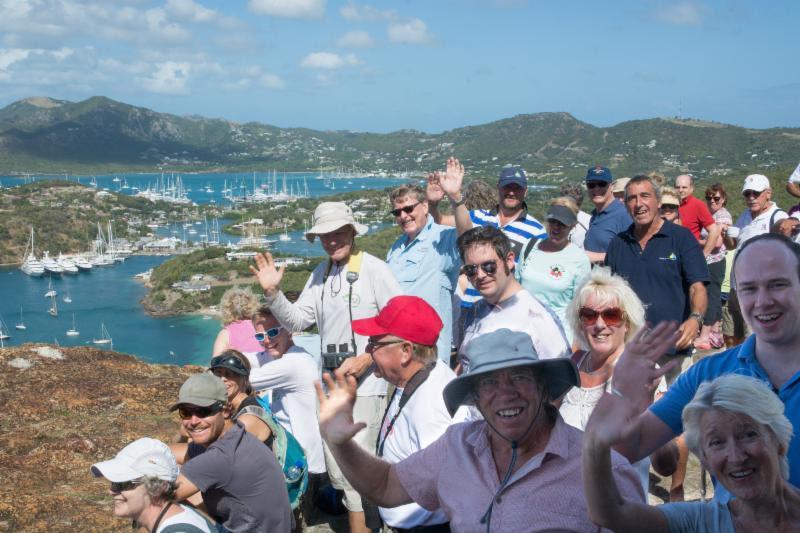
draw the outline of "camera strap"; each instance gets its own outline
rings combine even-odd
[[[436,363],[427,365],[418,371],[411,377],[403,390],[399,403],[397,412],[393,416],[386,428],[385,436],[381,440],[381,434],[386,417],[398,390],[395,388],[384,412],[382,419],[376,444],[376,453],[378,457],[382,457],[385,444],[396,422],[404,407],[408,402],[414,393],[428,378]]]
[[[354,352],[357,352],[354,333],[352,326],[353,317],[352,308],[353,285],[358,280],[364,255],[362,251],[358,251],[351,254],[348,260],[346,279],[349,285],[348,296],[348,311],[350,323],[351,335],[351,345]],[[320,311],[322,318],[324,302],[325,284],[333,266],[333,262],[329,258],[323,277]],[[320,332],[320,353],[323,353],[322,324],[318,324]]]

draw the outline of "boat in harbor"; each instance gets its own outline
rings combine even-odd
[[[48,310],[48,314],[49,314],[54,317],[58,316],[57,302],[54,294],[51,298],[51,306]]]
[[[83,272],[91,272],[93,266],[91,262],[86,257],[80,256],[73,259],[74,262],[78,269]]]
[[[72,299],[68,291],[67,294],[67,295],[62,298],[64,299],[62,299],[64,303],[72,303],[73,300]]]
[[[52,276],[59,276],[65,271],[59,264],[57,260],[49,256],[49,252],[44,250],[43,255],[41,262],[44,268],[45,272]]]
[[[287,225],[284,223],[283,233],[280,234],[279,239],[280,241],[284,242],[291,241],[291,237],[289,235],[287,231]]]
[[[25,251],[23,263],[20,267],[20,270],[27,275],[34,277],[41,277],[45,271],[44,267],[41,262],[36,257],[34,251],[34,231],[32,226],[30,239]]]
[[[23,315],[23,310],[21,305],[20,310],[20,318],[19,322],[15,325],[15,328],[19,330],[25,330],[28,328],[27,327],[24,322]]]
[[[73,322],[72,328],[66,331],[66,335],[69,336],[78,336],[79,332],[76,328],[75,320],[75,316],[73,312],[72,316]]]
[[[77,266],[73,260],[60,253],[57,259],[57,262],[62,269],[64,273],[73,275],[78,274],[79,270]]]
[[[105,323],[101,323],[101,331],[100,338],[94,338],[92,341],[93,344],[102,345],[108,344],[112,344],[112,340],[108,331],[104,324]]]
[[[4,321],[3,322],[2,317],[0,317],[0,340],[5,340],[10,339],[10,335]]]
[[[44,295],[45,298],[53,298],[57,295],[57,291],[53,289],[51,280],[48,280],[48,290]]]

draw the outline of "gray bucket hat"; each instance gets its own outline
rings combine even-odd
[[[569,357],[541,360],[536,352],[530,336],[526,333],[504,328],[476,337],[465,346],[465,353],[470,359],[470,369],[465,373],[448,383],[443,392],[446,407],[452,416],[461,405],[472,405],[473,382],[475,378],[497,370],[521,366],[534,366],[543,377],[543,381],[548,390],[550,401],[560,397],[572,387],[579,385],[579,375],[574,363]]]
[[[356,222],[351,209],[347,205],[342,202],[321,202],[314,211],[313,220],[313,225],[305,235],[306,239],[310,242],[314,242],[317,235],[329,233],[338,229],[346,225],[351,225],[359,236],[366,234],[368,230],[368,226]]]

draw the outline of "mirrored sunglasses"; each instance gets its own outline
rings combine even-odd
[[[464,273],[468,278],[472,278],[476,276],[479,269],[483,270],[487,275],[494,275],[497,271],[497,264],[496,260],[483,262],[479,265],[469,264],[464,265],[463,268]]]
[[[272,339],[278,336],[283,329],[283,326],[279,326],[268,329],[264,332],[259,332],[255,333],[254,337],[258,342],[262,342],[268,338]]]
[[[115,493],[119,493],[135,489],[138,485],[142,484],[142,480],[129,480],[131,481],[117,482],[110,482],[110,488],[111,492]]]
[[[582,307],[579,311],[579,317],[582,323],[586,326],[592,326],[596,324],[599,317],[601,317],[606,325],[613,327],[617,327],[622,324],[625,316],[623,310],[616,307],[612,308],[608,308],[601,311],[597,311],[587,307]]]
[[[237,357],[220,355],[212,358],[209,367],[212,370],[219,367],[223,367],[236,370],[246,375],[249,374],[249,371],[241,360]]]

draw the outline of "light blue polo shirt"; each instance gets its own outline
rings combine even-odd
[[[436,224],[433,220],[432,216],[428,215],[427,223],[420,233],[410,242],[405,234],[401,235],[388,251],[386,262],[398,281],[404,294],[417,296],[423,299],[435,309],[444,324],[437,343],[438,358],[449,365],[451,348],[453,323],[452,300],[458,277],[461,261],[456,243],[457,233],[456,228]]]
[[[683,433],[683,429],[681,416],[683,409],[693,398],[700,384],[730,373],[742,374],[762,380],[775,390],[770,382],[766,372],[755,357],[756,335],[750,335],[743,344],[716,355],[707,357],[694,364],[679,377],[668,390],[665,395],[650,407],[651,412],[671,428],[676,435]],[[787,454],[790,472],[789,482],[796,487],[800,487],[800,415],[800,371],[792,376],[776,393],[784,403],[786,416],[793,425],[795,434],[792,440]],[[715,480],[715,499],[726,501],[732,498],[725,488]]]

